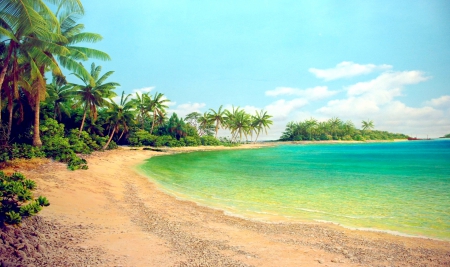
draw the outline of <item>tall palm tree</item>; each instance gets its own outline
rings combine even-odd
[[[39,0],[24,0],[20,1],[10,0],[0,1],[0,35],[7,39],[2,42],[8,43],[8,49],[0,73],[0,96],[2,86],[8,69],[17,64],[9,64],[11,60],[17,63],[18,51],[23,50],[31,49],[49,40],[53,37],[49,28],[49,24],[57,24],[57,19],[43,1]],[[53,46],[53,42],[47,42],[47,46]],[[0,113],[0,123],[2,121]],[[1,101],[0,103],[0,111],[1,109]],[[18,71],[16,68],[14,71]]]
[[[369,131],[374,128],[374,124],[372,120],[363,121],[365,120],[362,121],[362,126],[363,134],[363,136],[366,130],[368,130]]]
[[[243,110],[240,110],[234,117],[231,123],[231,128],[234,133],[234,139],[237,139],[238,134],[239,136],[239,140],[241,143],[242,139],[242,134],[247,132],[249,127],[251,123],[251,116]]]
[[[91,72],[89,76],[86,75],[82,76],[78,74],[72,73],[85,84],[71,84],[76,92],[77,98],[77,104],[83,107],[84,112],[81,124],[79,131],[79,135],[81,135],[86,117],[88,112],[90,117],[95,121],[97,117],[97,107],[109,106],[109,102],[105,99],[109,99],[117,95],[112,91],[121,84],[114,82],[103,83],[115,72],[111,70],[100,77],[101,66],[95,66],[95,63],[92,63],[91,68]]]
[[[256,111],[256,116],[253,117],[252,124],[254,127],[257,133],[257,135],[254,142],[256,143],[261,131],[263,131],[263,129],[267,135],[267,131],[273,123],[273,121],[269,119],[273,116],[267,114],[267,111],[261,110],[260,112]]]
[[[165,104],[171,100],[166,99],[162,93],[155,93],[155,95],[150,100],[150,105],[149,110],[154,112],[153,113],[153,117],[152,124],[150,132],[152,135],[154,128],[154,127],[157,123],[157,116],[161,117],[159,118],[164,118],[165,116],[165,109],[169,107]]]
[[[122,93],[120,103],[115,103],[112,99],[109,106],[108,115],[107,121],[112,129],[112,131],[106,144],[104,145],[103,150],[108,147],[113,137],[116,132],[118,133],[120,128],[122,128],[122,132],[118,140],[120,140],[124,133],[128,131],[129,125],[133,123],[135,115],[135,110],[134,102],[127,99],[132,95],[129,94],[125,96],[124,90]]]
[[[215,133],[215,138],[217,138],[218,131],[220,126],[224,124],[225,120],[226,116],[225,118],[226,111],[224,110],[222,110],[223,105],[221,105],[217,111],[210,109],[209,118],[211,122],[215,122],[216,125],[215,129],[216,135]]]

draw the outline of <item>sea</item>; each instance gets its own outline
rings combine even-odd
[[[267,222],[331,222],[348,228],[387,232],[402,235],[423,237],[450,241],[450,139],[445,139],[433,140],[372,143],[309,144],[281,145],[257,149],[250,149],[194,152],[152,157],[137,168],[143,173],[163,191],[181,199],[193,201],[201,205],[221,210],[230,215]]]

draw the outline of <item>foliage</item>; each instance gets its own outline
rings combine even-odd
[[[41,210],[43,206],[47,206],[50,204],[45,197],[40,196],[36,199],[33,199],[32,190],[36,188],[36,184],[34,181],[27,179],[20,173],[14,173],[9,176],[0,171],[0,223],[19,224],[23,217],[32,216],[36,214]]]
[[[374,127],[374,123],[370,120],[362,122],[363,128],[362,130],[356,129],[351,121],[344,122],[338,118],[334,117],[327,121],[319,122],[312,118],[304,121],[296,122],[289,122],[286,127],[285,130],[280,138],[281,141],[294,141],[309,140],[313,141],[318,140],[339,140],[348,141],[383,140],[402,139],[406,139],[408,136],[401,134],[396,134],[383,131],[372,130]]]
[[[212,136],[203,136],[200,138],[201,140],[202,145],[207,146],[217,146],[221,145],[221,142],[217,139]]]

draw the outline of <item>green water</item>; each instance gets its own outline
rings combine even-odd
[[[151,158],[144,164],[140,166],[141,170],[165,191],[180,198],[191,200],[203,205],[224,210],[228,213],[247,218],[268,221],[325,221],[337,223],[347,227],[397,232],[403,234],[436,238],[450,240],[450,139],[437,141],[422,141],[358,144],[288,145],[259,149],[200,152],[171,155]]]

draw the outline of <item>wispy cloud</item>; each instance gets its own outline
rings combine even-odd
[[[201,110],[207,105],[204,103],[187,103],[176,105],[176,102],[171,102],[169,106],[174,106],[168,110],[168,113],[176,113],[181,119],[181,117],[185,117],[188,114],[194,112],[198,112],[202,113]]]
[[[449,95],[445,95],[438,98],[432,99],[430,100],[425,102],[425,105],[434,107],[439,108],[445,108],[450,109],[450,97]]]
[[[143,93],[147,93],[153,90],[154,88],[155,90],[155,86],[149,86],[151,87],[147,87],[138,89],[133,89],[132,92],[133,97],[136,93],[140,95]]]
[[[304,98],[308,100],[318,100],[330,97],[338,93],[338,91],[330,91],[327,86],[317,86],[317,87],[305,89],[301,89],[288,87],[278,87],[275,89],[266,91],[265,94],[267,96],[271,96],[275,97],[280,96],[299,96]]]
[[[348,61],[345,61],[338,64],[333,68],[325,69],[310,68],[309,72],[313,73],[317,78],[323,79],[327,81],[334,80],[342,78],[348,78],[352,77],[371,73],[375,71],[384,71],[392,69],[392,66],[384,64],[383,65],[367,64],[363,65]]]

